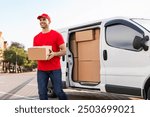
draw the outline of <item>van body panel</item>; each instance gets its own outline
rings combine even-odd
[[[149,72],[150,67],[149,66],[149,53],[144,51],[145,50],[137,51],[129,47],[124,47],[124,45],[121,45],[121,41],[120,43],[120,47],[108,41],[110,40],[106,39],[110,37],[107,35],[110,35],[113,40],[113,34],[114,36],[116,39],[118,34],[119,34],[118,38],[122,39],[123,40],[125,38],[121,38],[119,37],[133,38],[133,40],[136,35],[143,37],[144,32],[143,30],[142,32],[140,27],[140,32],[136,25],[132,24],[132,26],[129,26],[123,23],[118,25],[117,22],[114,23],[116,24],[111,24],[112,26],[105,27],[105,38],[104,36],[102,40],[103,45],[102,46],[103,50],[107,50],[108,57],[107,61],[103,61],[105,65],[106,75],[106,84],[116,85],[120,86],[133,87],[143,88],[142,85],[146,76]],[[128,45],[132,44],[132,42],[128,42]],[[111,35],[111,31],[113,31],[112,34]],[[132,35],[130,36],[125,36],[127,35]],[[132,28],[132,27],[136,27],[137,28]],[[111,29],[106,29],[109,28]]]

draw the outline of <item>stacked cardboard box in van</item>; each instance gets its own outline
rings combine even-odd
[[[78,50],[77,43],[75,39],[75,35],[73,34],[72,33],[70,40],[71,40],[70,43],[70,49],[73,55],[73,72],[72,73],[73,81],[78,81],[78,74],[77,76],[78,72]]]
[[[100,65],[99,48],[99,41],[100,29],[90,29],[92,30],[87,30],[76,32],[75,33],[74,37],[71,42],[71,49],[74,56],[73,78],[74,81],[85,82],[93,82],[97,83],[100,82]]]

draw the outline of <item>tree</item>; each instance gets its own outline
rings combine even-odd
[[[9,71],[10,69],[10,64],[13,64],[13,70],[14,72],[17,68],[16,69],[17,65],[20,70],[22,65],[22,67],[25,67],[29,69],[30,67],[31,71],[34,67],[35,69],[37,65],[35,61],[32,61],[28,60],[27,53],[28,52],[24,50],[24,45],[21,44],[17,42],[12,42],[12,43],[9,48],[5,50],[3,54],[4,60],[5,62],[9,62]]]
[[[15,63],[14,62],[16,58],[15,51],[14,51],[10,49],[6,49],[3,54],[4,60],[11,63]]]
[[[23,48],[24,50],[25,46],[24,45],[17,42],[12,42],[10,48],[12,47]]]

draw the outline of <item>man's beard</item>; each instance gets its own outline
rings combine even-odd
[[[45,24],[41,24],[41,28],[44,29],[48,28],[49,27]]]
[[[48,27],[41,27],[42,29],[46,29]]]

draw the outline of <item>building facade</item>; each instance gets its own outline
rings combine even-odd
[[[2,67],[3,69],[3,53],[4,51],[7,47],[7,40],[6,42],[2,36],[2,32],[0,32],[0,71],[1,73],[3,71]]]

